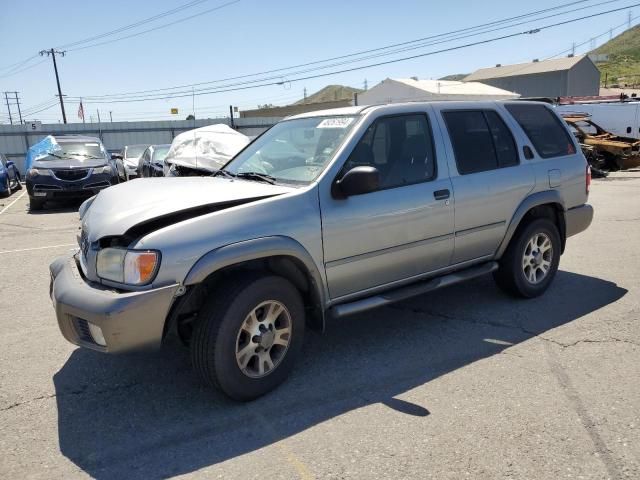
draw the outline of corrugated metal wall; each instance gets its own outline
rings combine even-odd
[[[596,66],[587,58],[586,58],[579,62],[570,70],[568,80],[568,96],[592,96],[599,95],[600,87],[600,72]]]
[[[121,149],[124,145],[141,144],[161,144],[170,143],[177,134],[191,129],[214,124],[229,124],[230,118],[202,119],[192,121],[185,120],[177,121],[126,122],[55,124],[43,124],[40,130],[36,131],[28,130],[29,125],[0,125],[0,153],[4,153],[9,159],[14,161],[22,173],[24,173],[24,161],[26,152],[29,147],[48,135],[73,134],[80,134],[100,137],[108,150],[113,151]],[[263,117],[259,118],[246,118],[234,119],[234,124],[237,130],[246,135],[251,136],[258,135],[281,119],[281,117]]]

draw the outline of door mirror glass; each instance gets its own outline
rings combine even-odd
[[[380,179],[380,175],[377,168],[370,166],[357,166],[348,171],[342,178],[334,183],[333,193],[334,197],[341,198],[369,193],[379,189]]]

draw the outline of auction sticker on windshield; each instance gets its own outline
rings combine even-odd
[[[333,118],[329,118],[324,120],[318,124],[317,128],[345,128],[349,126],[353,122],[354,118],[352,117],[337,117]]]

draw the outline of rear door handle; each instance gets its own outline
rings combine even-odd
[[[442,190],[434,191],[434,198],[437,200],[444,200],[449,199],[450,195],[450,191],[448,189],[444,189]]]

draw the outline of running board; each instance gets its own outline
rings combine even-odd
[[[489,262],[480,265],[438,277],[429,280],[399,288],[381,294],[347,303],[337,305],[332,307],[330,311],[333,318],[340,318],[356,314],[404,300],[444,287],[452,285],[481,276],[485,275],[494,271],[498,268],[498,262]]]

